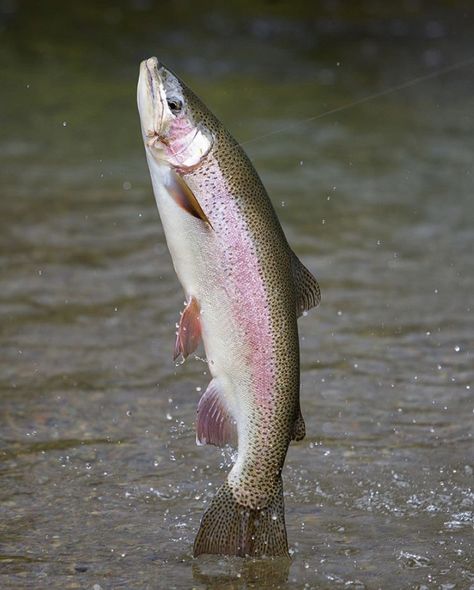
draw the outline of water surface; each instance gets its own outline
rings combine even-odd
[[[259,588],[474,589],[473,530],[473,363],[474,219],[472,155],[474,151],[473,68],[468,66],[320,119],[294,126],[295,122],[346,104],[474,55],[465,13],[446,9],[421,13],[356,15],[324,12],[324,18],[275,12],[205,11],[197,18],[171,7],[165,14],[149,3],[122,4],[105,11],[92,4],[52,18],[56,3],[4,7],[0,66],[2,73],[0,159],[1,204],[0,227],[0,498],[0,585],[4,588],[151,588]],[[192,557],[192,544],[203,509],[231,467],[232,452],[195,446],[194,423],[196,404],[209,379],[202,360],[173,365],[174,328],[184,298],[174,274],[151,191],[134,101],[139,60],[155,52],[191,84],[245,146],[267,187],[292,246],[322,284],[323,305],[300,320],[303,412],[307,427],[307,439],[291,446],[283,475],[292,563]]]

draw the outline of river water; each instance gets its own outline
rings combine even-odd
[[[473,65],[466,64],[388,94],[386,90],[473,57],[474,46],[463,10],[357,15],[326,11],[321,19],[254,10],[204,11],[195,17],[178,4],[165,11],[148,2],[121,3],[106,10],[91,2],[58,14],[59,3],[3,3],[1,24],[0,249],[0,587],[5,588],[169,589],[322,588],[450,590],[474,588],[473,497],[474,170]],[[172,361],[175,325],[183,299],[165,244],[148,177],[134,98],[139,60],[155,53],[189,83],[244,145],[264,180],[292,247],[321,282],[323,304],[300,320],[303,412],[308,430],[305,440],[290,447],[283,476],[292,564],[211,557],[192,559],[192,545],[203,509],[231,467],[232,451],[195,446],[194,421],[197,400],[209,381],[204,362],[194,358],[176,367]],[[340,111],[309,121],[305,120],[347,105]]]

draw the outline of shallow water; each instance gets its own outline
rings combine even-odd
[[[2,15],[0,177],[2,189],[0,225],[0,500],[0,587],[5,588],[200,588],[474,589],[473,524],[473,363],[474,217],[472,156],[474,149],[472,64],[312,122],[293,124],[474,55],[468,20],[460,11],[377,15],[361,19],[337,13],[314,24],[277,13],[204,12],[196,19],[175,7],[164,15],[144,1],[101,12],[87,4],[70,15],[51,16],[55,3],[47,2],[41,8],[4,3]],[[201,360],[173,365],[174,326],[184,299],[172,269],[151,190],[140,137],[134,97],[138,60],[156,52],[198,91],[245,146],[265,182],[292,246],[322,283],[322,307],[300,320],[302,355],[302,405],[307,427],[307,439],[290,447],[284,473],[288,532],[293,562],[192,558],[192,544],[203,509],[231,466],[232,452],[194,446],[194,416],[199,394],[210,380]]]

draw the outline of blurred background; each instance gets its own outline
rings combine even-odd
[[[0,0],[0,499],[0,585],[4,588],[259,588],[474,589],[473,544],[473,291],[474,15],[472,1],[372,0],[184,2],[123,0],[116,3]],[[192,559],[192,544],[203,509],[231,466],[232,451],[194,446],[194,415],[199,396],[209,381],[203,361],[191,359],[182,367],[172,364],[175,325],[183,298],[166,247],[146,168],[135,98],[139,61],[155,54],[195,90],[247,150],[265,184],[293,248],[320,280],[323,304],[300,321],[302,365],[302,407],[307,426],[307,439],[290,447],[284,473],[291,565],[214,558]]]

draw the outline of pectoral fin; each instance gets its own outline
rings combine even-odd
[[[200,311],[199,305],[196,298],[192,297],[182,312],[176,338],[174,353],[174,361],[181,355],[185,359],[196,350],[200,342],[201,338]]]
[[[170,174],[170,178],[167,183],[167,188],[169,193],[175,202],[183,209],[193,216],[204,221],[212,227],[211,223],[207,217],[193,192],[182,177],[176,172],[172,171]]]
[[[318,282],[312,274],[302,263],[294,253],[292,253],[292,268],[296,294],[297,316],[301,316],[303,312],[319,305],[321,298],[320,288]]]

